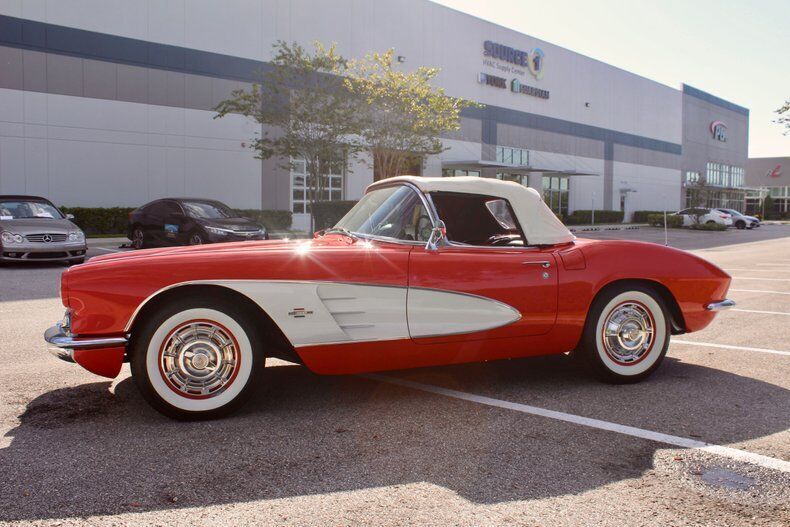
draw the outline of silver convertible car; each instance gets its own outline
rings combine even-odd
[[[73,216],[64,214],[47,199],[40,197],[17,195],[0,195],[0,263],[8,262],[43,261],[60,261],[71,264],[83,263],[87,247],[84,233],[72,222]]]

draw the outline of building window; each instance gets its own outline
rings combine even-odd
[[[311,179],[307,173],[305,160],[300,157],[291,159],[292,212],[296,214],[310,213],[310,206]],[[343,199],[343,181],[345,173],[345,158],[339,157],[326,163],[326,167],[328,174],[323,176],[323,190],[317,201],[337,201]]]
[[[529,151],[525,149],[497,146],[496,149],[496,162],[504,164],[519,166],[525,166],[529,165]]]
[[[700,173],[695,171],[686,171],[685,174],[685,183],[688,185],[693,185],[698,183],[700,179]]]
[[[742,188],[745,183],[745,172],[743,168],[719,163],[708,162],[706,165],[706,181],[708,185],[727,188]],[[688,178],[690,172],[686,172],[686,184],[693,184],[699,181],[690,182]]]
[[[524,174],[501,173],[497,173],[495,178],[505,181],[510,181],[518,183],[526,187],[530,186],[529,185],[529,176]]]
[[[567,177],[557,176],[543,176],[543,197],[546,204],[550,207],[552,211],[564,217],[568,214],[569,181]]]
[[[445,169],[442,169],[442,177],[458,177],[465,176],[480,177],[480,171],[472,170]]]

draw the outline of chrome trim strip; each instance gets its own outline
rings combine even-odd
[[[69,335],[65,333],[60,323],[47,329],[44,335],[45,341],[56,348],[69,351],[85,349],[93,349],[98,348],[124,346],[128,343],[128,339],[124,337],[82,338]]]
[[[707,310],[712,311],[720,311],[729,309],[735,306],[737,304],[733,300],[725,299],[725,300],[717,302],[710,303],[705,306]]]

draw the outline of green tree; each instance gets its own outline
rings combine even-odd
[[[707,179],[703,176],[693,183],[687,184],[686,188],[687,192],[687,201],[686,206],[693,209],[691,216],[694,224],[700,224],[703,213],[708,207],[712,197],[716,189],[708,184]]]
[[[763,219],[774,219],[775,215],[774,210],[774,201],[772,197],[768,193],[763,200],[762,206],[764,217]]]
[[[781,107],[775,111],[780,116],[775,122],[783,125],[785,128],[784,134],[786,135],[790,134],[790,99],[787,99]]]
[[[439,72],[438,68],[420,67],[408,73],[395,68],[393,62],[394,51],[391,49],[384,53],[372,53],[359,60],[349,61],[345,83],[348,89],[359,96],[364,103],[364,126],[361,132],[361,139],[371,151],[375,178],[377,180],[400,175],[427,155],[440,153],[445,150],[440,135],[460,129],[460,113],[462,109],[477,104],[467,100],[446,95],[443,89],[432,86],[432,82]]]
[[[230,98],[217,105],[215,118],[221,118],[229,114],[242,114],[262,125],[262,131],[253,138],[250,146],[260,159],[276,158],[283,160],[283,167],[290,169],[294,158],[304,158],[306,166],[308,202],[312,205],[323,200],[327,187],[329,165],[342,156],[344,163],[356,156],[364,148],[358,137],[362,127],[359,100],[348,88],[342,79],[347,70],[347,61],[337,53],[334,44],[327,48],[319,42],[314,42],[314,49],[311,53],[298,44],[279,41],[274,45],[275,55],[270,66],[262,74],[261,82],[253,84],[250,89],[234,90]]]

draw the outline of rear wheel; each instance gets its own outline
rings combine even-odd
[[[133,377],[144,398],[158,411],[172,418],[183,420],[197,420],[217,418],[228,415],[244,404],[260,381],[265,361],[261,339],[254,316],[231,302],[191,297],[169,304],[150,317],[135,330],[130,345],[130,358]]]
[[[670,322],[668,312],[661,297],[651,287],[638,284],[625,284],[608,290],[598,296],[589,310],[580,348],[577,352],[581,361],[587,369],[604,381],[619,384],[638,382],[652,374],[660,365],[668,349],[670,338]]]
[[[709,220],[705,223],[708,225],[712,225],[717,223],[713,220]]]
[[[138,226],[133,229],[132,236],[132,247],[135,249],[142,249],[146,247],[147,241],[145,238],[144,232],[141,227]]]

